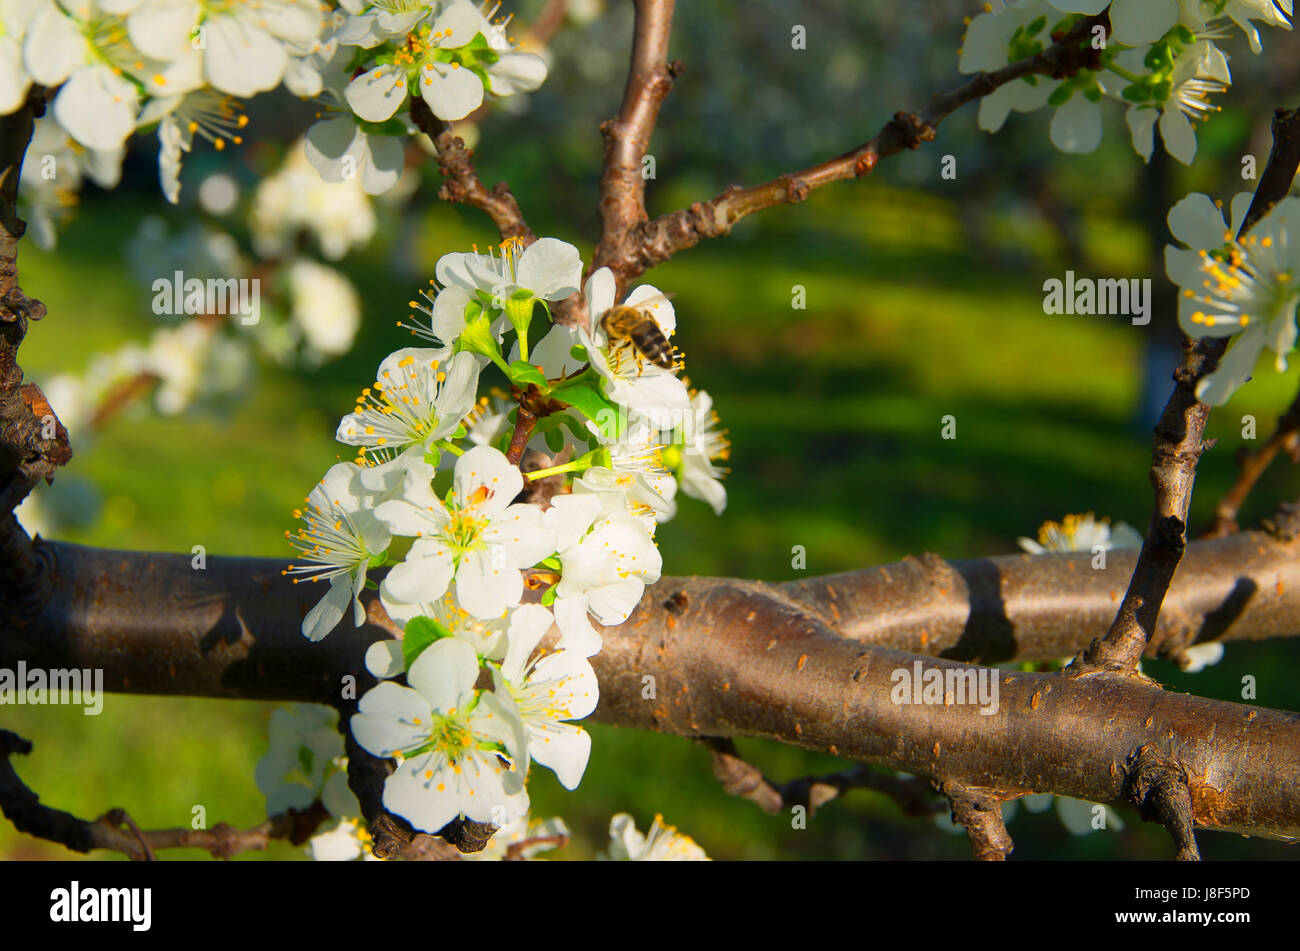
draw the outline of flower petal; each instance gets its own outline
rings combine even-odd
[[[479,671],[478,657],[473,647],[466,641],[456,638],[441,638],[421,652],[412,665],[407,677],[408,682],[430,705],[432,709],[446,715],[463,707],[472,696]]]
[[[345,91],[345,98],[354,113],[363,120],[374,122],[383,122],[392,117],[407,98],[407,89],[404,75],[394,68],[386,65],[381,65],[358,76],[349,83]]]

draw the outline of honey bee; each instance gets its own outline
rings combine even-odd
[[[634,305],[618,305],[607,310],[601,320],[601,325],[609,338],[611,354],[615,351],[630,347],[639,374],[643,357],[662,369],[671,370],[676,366],[676,350],[657,322],[648,307],[658,302],[667,300],[669,295],[661,294],[647,300],[641,301]]]

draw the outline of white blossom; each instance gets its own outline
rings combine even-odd
[[[689,837],[680,833],[672,826],[665,824],[661,815],[656,815],[648,832],[643,834],[636,829],[635,821],[631,815],[623,813],[612,816],[610,827],[610,843],[607,853],[599,857],[612,860],[633,861],[709,861],[705,851]]]
[[[1300,198],[1288,197],[1277,203],[1242,240],[1228,241],[1220,251],[1200,250],[1201,268],[1195,272],[1182,270],[1177,277],[1183,285],[1178,322],[1185,333],[1193,338],[1237,336],[1214,372],[1197,382],[1196,397],[1212,406],[1222,405],[1248,379],[1264,347],[1274,350],[1276,371],[1284,372],[1297,335],[1296,311],[1300,298],[1300,286],[1295,278],[1300,269],[1300,241],[1291,241],[1289,232],[1300,224]]]
[[[552,626],[552,614],[541,605],[523,605],[515,610],[505,657],[499,668],[494,669],[494,692],[504,701],[508,698],[522,722],[528,739],[522,770],[526,772],[529,758],[551,769],[565,788],[574,790],[581,781],[591,751],[591,738],[584,729],[562,721],[585,718],[596,708],[599,693],[595,675],[589,662],[580,653],[562,649],[534,656],[538,644]]]
[[[603,379],[607,395],[617,403],[638,413],[658,428],[669,428],[679,425],[690,408],[690,397],[685,385],[674,372],[643,360],[637,361],[629,344],[623,341],[610,341],[600,322],[604,314],[615,305],[615,280],[609,268],[599,268],[586,283],[585,293],[591,318],[592,330],[580,329],[579,336],[588,353],[591,364]],[[650,315],[666,337],[671,337],[676,328],[675,311],[661,292],[651,285],[641,285],[628,294],[624,304],[642,308]]]
[[[1098,547],[1103,550],[1140,548],[1144,537],[1127,523],[1120,522],[1112,527],[1108,519],[1096,520],[1092,512],[1080,515],[1068,515],[1059,523],[1052,521],[1045,522],[1040,528],[1037,541],[1024,537],[1017,539],[1020,546],[1028,553],[1038,555],[1050,552],[1094,552]]]
[[[632,516],[604,514],[600,498],[590,494],[557,495],[545,515],[546,524],[554,531],[557,556],[561,564],[561,578],[555,588],[554,614],[562,635],[558,646],[586,657],[600,651],[601,639],[589,621],[588,613],[605,626],[623,623],[640,600],[646,586],[659,580],[663,561],[646,525]]]
[[[386,550],[390,540],[389,530],[373,515],[374,500],[385,493],[368,487],[362,479],[363,469],[351,463],[343,462],[333,466],[306,499],[306,507],[293,513],[307,524],[295,534],[286,531],[286,536],[302,554],[303,564],[290,566],[285,573],[295,575],[294,582],[328,580],[331,588],[303,619],[302,632],[311,640],[321,640],[340,622],[350,602],[353,608],[354,626],[361,626],[366,616],[359,599],[371,560]]]
[[[289,291],[292,301],[292,320],[302,332],[309,350],[317,357],[334,357],[349,351],[361,322],[360,297],[352,283],[338,271],[305,258],[296,258],[287,269]]]
[[[453,434],[473,406],[481,359],[470,353],[451,354],[449,349],[404,348],[391,354],[380,364],[374,384],[361,392],[355,410],[340,421],[336,435],[340,442],[359,447],[362,459],[367,455],[385,458],[395,454],[416,453],[421,458],[439,441]]]
[[[445,503],[434,494],[428,480],[432,474],[412,465],[399,497],[380,505],[375,513],[395,534],[416,537],[404,561],[390,571],[380,588],[384,603],[424,603],[441,597],[454,579],[457,599],[464,609],[481,618],[496,618],[518,602],[523,591],[522,568],[530,567],[555,551],[553,533],[544,525],[541,508],[533,504],[511,504],[524,485],[521,473],[495,447],[479,446],[465,452],[455,464],[453,490]]]
[[[471,644],[451,636],[434,642],[417,657],[407,674],[408,688],[386,680],[362,696],[350,726],[359,744],[375,756],[399,758],[396,771],[386,779],[382,799],[384,807],[408,820],[415,828],[432,834],[459,816],[500,825],[526,814],[529,803],[522,776],[510,768],[508,760],[522,754],[523,730],[518,718],[490,692],[476,692],[474,687],[479,675],[479,660]]]

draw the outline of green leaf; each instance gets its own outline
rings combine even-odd
[[[593,434],[586,427],[581,420],[574,416],[569,414],[557,414],[560,422],[570,430],[576,441],[584,443],[590,446],[595,438]]]
[[[1152,91],[1149,86],[1136,84],[1132,84],[1123,89],[1121,93],[1122,97],[1127,100],[1132,102],[1139,103],[1149,101],[1152,95]]]
[[[522,360],[518,360],[509,365],[511,382],[522,385],[534,384],[545,392],[547,385],[547,381],[545,376],[537,367]]]
[[[437,640],[451,636],[451,632],[437,622],[427,617],[417,616],[407,623],[402,641],[402,649],[404,665],[408,671],[420,653]]]
[[[542,596],[541,601],[542,606],[552,607],[556,597],[556,585],[551,585]]]
[[[1047,20],[1046,15],[1041,15],[1033,20],[1024,28],[1026,36],[1032,37],[1042,30],[1046,26]]]
[[[1075,88],[1067,83],[1057,87],[1050,96],[1048,100],[1048,105],[1054,107],[1058,107],[1065,104],[1071,97]]]
[[[551,395],[567,403],[607,431],[611,422],[617,427],[620,415],[616,404],[606,396],[597,383],[585,381],[578,384],[557,388]]]
[[[564,434],[557,429],[551,428],[543,434],[547,446],[552,453],[559,453],[563,448],[565,443]]]
[[[562,565],[558,557],[553,555],[547,557],[537,564],[555,571],[559,571],[562,569]]]

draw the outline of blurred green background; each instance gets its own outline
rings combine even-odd
[[[1167,397],[1173,314],[1159,311],[1147,328],[1117,318],[1044,315],[1042,282],[1071,268],[1081,275],[1155,278],[1165,209],[1192,189],[1228,200],[1241,188],[1241,155],[1266,156],[1271,109],[1296,103],[1296,40],[1274,31],[1257,59],[1240,39],[1227,44],[1236,81],[1223,112],[1202,129],[1195,167],[1144,165],[1131,149],[1121,107],[1110,108],[1104,145],[1093,156],[1061,156],[1048,143],[1046,113],[1013,117],[998,137],[978,131],[972,105],[945,121],[933,145],[886,161],[870,179],[823,188],[801,207],[773,209],[655,270],[644,279],[674,294],[691,383],[709,390],[733,443],[728,507],[721,519],[690,499],[659,533],[666,573],[791,579],[791,546],[805,545],[810,575],[858,568],[932,550],[949,557],[1008,554],[1043,521],[1086,510],[1143,527],[1150,513],[1150,389]],[[352,353],[309,373],[261,366],[241,401],[165,419],[140,407],[122,415],[76,456],[66,472],[89,480],[104,503],[97,519],[63,537],[100,546],[290,557],[283,538],[294,504],[341,454],[333,429],[385,353],[410,341],[394,324],[441,254],[496,239],[482,214],[436,202],[437,167],[424,159],[422,187],[403,212],[384,208],[378,237],[340,265],[363,292],[364,328]],[[777,4],[694,0],[680,5],[672,53],[688,65],[667,103],[652,144],[657,169],[648,198],[654,214],[823,159],[867,140],[891,114],[955,83],[962,15],[979,12],[976,3]],[[0,707],[0,723],[36,743],[18,770],[47,804],[88,817],[121,805],[144,827],[186,825],[197,803],[212,822],[253,825],[265,817],[252,766],[265,750],[269,704],[110,696],[99,718],[72,708]],[[923,819],[903,819],[882,795],[860,791],[821,809],[803,831],[723,793],[711,774],[708,752],[684,739],[595,727],[593,760],[578,792],[566,792],[543,770],[530,783],[535,816],[562,815],[576,836],[561,858],[585,858],[604,847],[611,813],[632,812],[643,831],[657,811],[719,859],[962,858],[966,841]],[[484,119],[476,159],[484,181],[509,180],[535,230],[573,241],[590,257],[600,150],[597,123],[618,107],[631,18],[618,2],[591,22],[565,27],[552,42],[551,79],[523,110],[502,110]],[[129,158],[125,183],[110,195],[88,187],[55,252],[21,249],[23,289],[46,303],[50,316],[32,327],[19,356],[29,379],[39,383],[156,328],[148,288],[131,280],[120,249],[145,215],[164,215],[177,227],[204,214],[189,198],[166,208],[154,183],[155,144],[143,141]],[[1232,478],[1244,413],[1256,415],[1261,440],[1294,395],[1298,376],[1267,365],[1209,424],[1219,444],[1200,464],[1191,523],[1203,527]],[[1231,644],[1222,663],[1192,676],[1156,661],[1145,669],[1173,689],[1237,700],[1243,674],[1258,678],[1260,705],[1300,710],[1300,690],[1291,674],[1300,650],[1294,643]],[[1019,813],[1010,826],[1018,858],[1171,858],[1168,835],[1125,811],[1125,828],[1072,837],[1053,814]],[[312,118],[311,106],[279,99],[251,104],[250,144],[241,150],[199,152],[187,163],[186,191],[218,169],[251,186]],[[842,768],[831,758],[743,739],[739,749],[777,780]],[[1281,459],[1259,485],[1242,515],[1248,525],[1300,493],[1295,468]],[[1293,858],[1300,853],[1276,843],[1202,832],[1205,857]],[[0,857],[61,859],[72,854],[0,826]],[[789,49],[789,23],[808,27],[808,50]],[[302,851],[282,844],[244,859],[301,857]],[[955,414],[959,438],[940,440],[940,419]],[[940,155],[956,156],[957,179],[940,179]],[[806,309],[791,308],[794,286],[806,288]],[[519,4],[523,23],[540,4]]]

